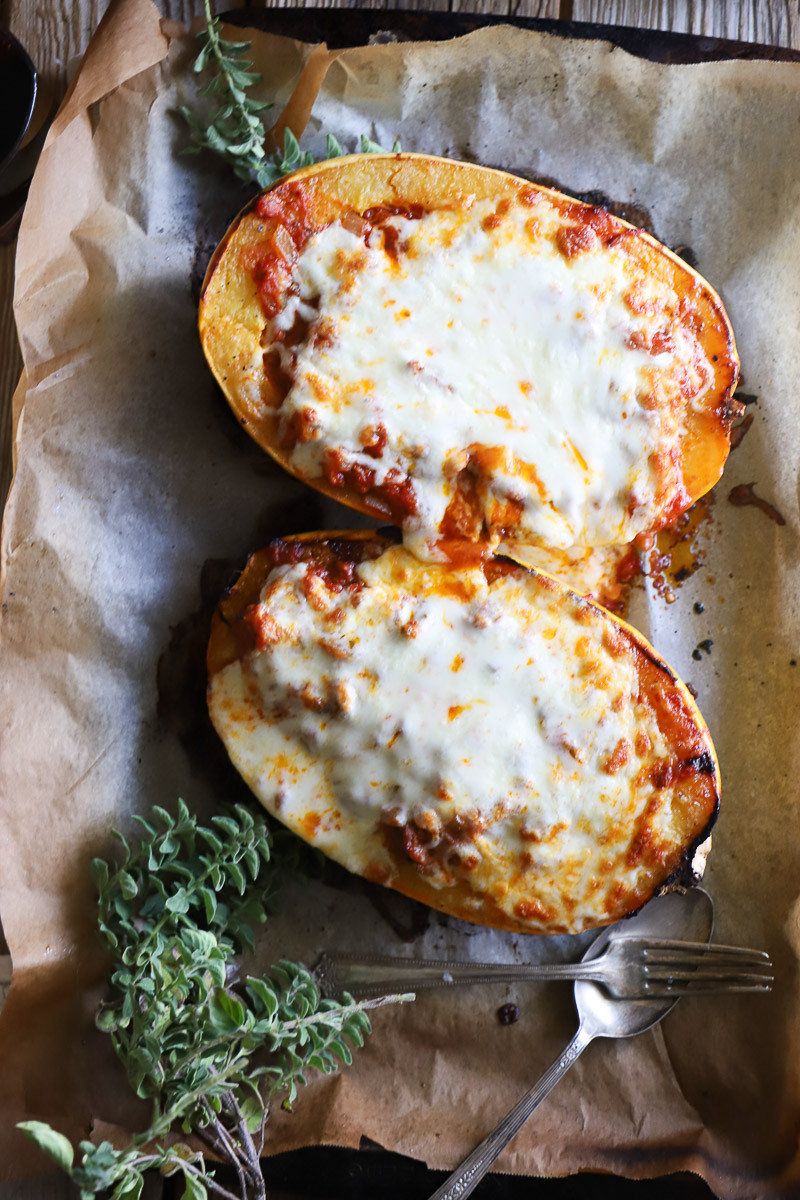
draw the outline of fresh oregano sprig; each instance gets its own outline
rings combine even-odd
[[[113,957],[109,996],[98,1011],[97,1025],[108,1033],[136,1093],[152,1102],[151,1125],[124,1149],[81,1141],[79,1165],[68,1139],[41,1122],[27,1121],[19,1127],[70,1174],[85,1200],[108,1188],[113,1200],[138,1200],[147,1168],[184,1175],[183,1200],[204,1200],[210,1192],[230,1200],[262,1200],[267,1195],[259,1162],[271,1100],[279,1093],[290,1106],[309,1068],[328,1073],[352,1061],[352,1048],[361,1046],[370,1027],[366,1009],[404,997],[361,1003],[324,999],[306,967],[284,960],[261,976],[235,983],[234,954],[254,946],[253,925],[267,919],[282,868],[272,854],[272,836],[264,817],[238,805],[202,826],[181,800],[176,817],[156,807],[151,821],[138,818],[143,835],[135,847],[117,833],[123,853],[117,862],[95,859],[91,871],[98,891],[100,935]],[[180,1140],[180,1134],[194,1134],[237,1172],[237,1193],[217,1182],[198,1150]]]
[[[262,189],[271,186],[285,175],[314,163],[314,158],[308,151],[301,151],[296,137],[288,128],[284,130],[282,151],[269,155],[265,147],[266,134],[261,116],[264,110],[272,107],[271,102],[254,99],[248,90],[263,78],[252,70],[252,62],[245,57],[251,50],[250,42],[226,40],[222,36],[222,23],[211,13],[210,0],[204,0],[206,28],[199,33],[201,49],[193,65],[195,74],[211,69],[212,75],[200,90],[202,95],[217,97],[217,107],[206,113],[193,112],[188,106],[181,106],[180,111],[190,126],[192,144],[188,152],[197,153],[204,149],[211,150],[229,163],[238,177],[246,180],[254,178]],[[326,159],[335,158],[347,153],[333,135],[327,134]],[[360,141],[360,153],[386,153],[379,144],[362,134]],[[400,143],[394,141],[392,153],[400,152]]]
[[[222,38],[222,23],[211,13],[210,0],[204,0],[206,28],[199,35],[201,49],[193,65],[194,73],[200,73],[212,67],[212,73],[208,81],[200,90],[202,94],[216,97],[218,102],[209,119],[193,112],[184,105],[180,110],[192,129],[193,150],[210,149],[225,159],[239,178],[249,179],[254,173],[263,187],[259,175],[266,163],[265,132],[260,115],[272,103],[257,100],[248,94],[248,89],[262,78],[251,70],[253,63],[244,57],[251,49],[247,41],[235,42]]]

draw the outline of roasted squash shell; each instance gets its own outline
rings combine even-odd
[[[425,555],[467,539],[506,549],[531,545],[559,548],[625,543],[672,520],[719,479],[728,451],[738,363],[732,331],[720,299],[704,279],[651,236],[602,210],[496,170],[424,155],[359,155],[325,162],[296,173],[253,201],[234,221],[210,263],[202,292],[199,326],[207,361],[243,428],[287,470],[338,501],[400,525]]]
[[[464,920],[524,933],[570,933],[619,920],[674,880],[690,882],[692,858],[716,819],[720,774],[711,738],[689,691],[638,632],[553,579],[504,558],[485,558],[472,565],[425,563],[413,556],[389,533],[310,533],[275,541],[253,556],[216,613],[208,653],[210,716],[236,768],[264,806],[289,828],[348,869]]]

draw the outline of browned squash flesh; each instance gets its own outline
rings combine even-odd
[[[460,566],[421,562],[388,534],[369,532],[317,533],[277,540],[253,556],[216,615],[208,652],[210,713],[234,764],[264,806],[289,828],[348,869],[464,920],[524,933],[571,933],[621,919],[675,879],[688,882],[693,854],[708,833],[718,808],[719,770],[710,735],[686,687],[638,632],[548,576],[499,557]]]
[[[719,297],[702,277],[648,234],[605,212],[499,171],[426,155],[357,155],[305,168],[254,200],[231,226],[208,268],[200,308],[201,343],[213,371],[242,426],[286,469],[338,501],[403,526],[426,551],[469,540],[507,548],[535,545],[559,548],[623,543],[671,521],[718,480],[728,452],[738,363],[732,330]],[[319,295],[308,281],[324,277]],[[403,308],[407,296],[425,299]]]

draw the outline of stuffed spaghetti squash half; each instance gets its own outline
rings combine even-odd
[[[443,557],[451,541],[471,540],[505,548],[542,546],[560,549],[624,543],[670,522],[718,480],[727,455],[738,366],[733,334],[721,302],[706,280],[649,235],[606,212],[500,171],[422,155],[398,154],[344,157],[303,169],[255,199],[235,220],[208,267],[200,308],[200,335],[209,364],[242,426],[290,472],[339,501],[402,526],[407,543],[424,556]]]
[[[718,812],[719,772],[711,738],[689,692],[640,634],[548,576],[495,556],[460,566],[421,561],[387,533],[311,533],[275,541],[254,556],[217,611],[208,652],[210,714],[235,766],[264,806],[296,833],[351,871],[468,921],[526,933],[572,933],[621,919],[673,880],[690,882],[692,860]]]

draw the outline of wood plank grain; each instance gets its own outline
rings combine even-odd
[[[28,50],[42,78],[59,94],[63,92],[70,68],[84,52],[92,34],[109,6],[111,0],[6,0],[0,11],[0,19]],[[203,10],[202,0],[157,0],[157,6],[165,17],[186,22]],[[236,8],[243,0],[230,0],[230,4],[216,2],[215,8]]]
[[[451,0],[450,11],[469,13],[487,13],[506,16],[557,18],[559,14],[559,5],[558,0]],[[427,7],[427,4],[421,4],[420,7]]]
[[[800,7],[795,0],[573,0],[572,15],[575,20],[617,24],[727,38],[788,47],[800,48]]]
[[[42,78],[57,94],[63,91],[70,60],[83,53],[90,37],[108,6],[109,0],[82,0],[74,4],[67,0],[8,0],[6,7],[8,14],[8,27],[28,50]]]
[[[510,9],[511,15],[522,17],[537,17],[548,18],[569,17],[563,0],[516,0],[512,0]]]

